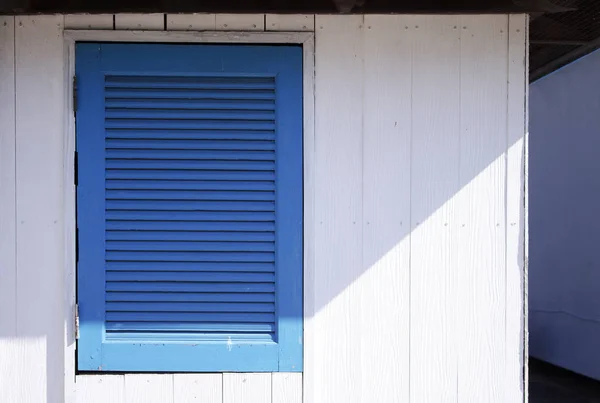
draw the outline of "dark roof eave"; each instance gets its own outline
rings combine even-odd
[[[487,14],[506,13],[561,12],[569,9],[555,5],[549,0],[370,0],[36,0],[35,0],[0,0],[0,13],[7,14],[72,13],[106,13],[137,12],[188,13],[195,12],[218,13],[300,13],[304,14],[321,13],[336,13],[340,11],[369,14],[440,13],[448,14],[465,13],[483,13]]]

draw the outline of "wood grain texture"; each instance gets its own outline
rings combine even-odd
[[[458,26],[460,21],[458,16],[420,16],[412,19],[407,31],[412,31],[413,39],[411,181],[411,304],[410,323],[410,400],[417,402],[456,402],[457,372],[456,308],[457,278],[455,249],[457,208],[455,197],[459,189],[459,116],[460,43]]]
[[[156,30],[160,31],[164,30],[164,14],[157,13],[153,14],[115,14],[115,29],[120,30]]]
[[[271,403],[272,388],[271,377],[271,373],[225,373],[223,376],[223,403]]]
[[[527,394],[527,371],[522,368],[527,365],[526,338],[527,314],[526,284],[527,241],[528,230],[527,225],[527,154],[526,150],[527,140],[527,92],[528,84],[527,47],[527,37],[528,17],[524,15],[510,15],[509,20],[508,89],[507,140],[507,162],[506,215],[507,219],[506,236],[506,320],[505,329],[506,335],[505,372],[506,380],[505,387],[506,401],[522,401]]]
[[[216,30],[216,14],[167,14],[167,30],[200,30],[198,31],[207,30]]]
[[[173,389],[174,403],[223,403],[223,374],[173,374]]]
[[[362,197],[363,97],[364,93],[363,80],[364,44],[362,16],[316,16],[316,74],[315,91],[316,95],[315,120],[316,141],[315,162],[316,170],[315,193],[315,314],[313,326],[315,343],[313,367],[304,371],[314,371],[314,402],[357,402],[361,395],[361,350],[360,319],[357,314],[360,310],[362,262]]]
[[[77,395],[76,403],[126,403],[125,396],[125,375],[78,375],[76,381]]]
[[[20,401],[29,402],[62,401],[64,392],[63,374],[64,370],[64,320],[63,316],[64,288],[63,265],[63,208],[64,196],[63,175],[64,77],[63,46],[63,16],[22,16],[16,18],[15,42],[16,54],[16,149],[17,293],[17,336],[23,345],[19,366],[24,372],[17,375],[18,383],[14,388],[21,388],[25,393]]]
[[[113,18],[113,14],[68,14],[64,16],[65,29],[105,29],[112,30],[114,24]]]
[[[23,337],[9,337],[0,339],[0,396],[3,402],[44,402],[47,400],[35,400],[38,399],[45,399],[46,387],[44,383],[33,385],[27,381],[31,379],[39,379],[40,377],[31,377],[32,373],[28,365],[36,358],[35,354],[43,344],[43,340],[41,337],[27,339]]]
[[[289,15],[281,14],[267,14],[265,17],[265,30],[270,31],[314,31],[315,21],[315,15],[301,15],[293,14]]]
[[[169,374],[124,374],[125,396],[125,402],[130,403],[174,403],[173,396],[173,375]]]
[[[458,215],[453,227],[458,229],[456,247],[457,259],[454,271],[458,281],[457,306],[458,380],[457,398],[459,402],[507,402],[504,395],[504,377],[503,364],[505,349],[504,325],[505,315],[505,189],[507,66],[508,17],[504,15],[464,16],[460,22],[461,31],[460,54],[461,61],[460,88],[460,159],[459,168],[460,190],[456,197]]]
[[[272,373],[272,403],[303,403],[302,384],[302,373]]]
[[[16,159],[15,150],[15,54],[14,39],[15,17],[2,16],[0,20],[0,125],[0,187],[0,345],[4,339],[15,336],[17,328],[16,261],[16,205],[15,201],[16,181],[15,163]]]
[[[360,340],[361,401],[400,402],[409,401],[409,367],[410,223],[410,171],[412,62],[411,57],[412,33],[404,28],[413,18],[405,16],[365,16],[364,95],[363,106],[364,122],[363,145],[363,273],[357,283],[360,287],[358,298],[360,302],[359,328]]]
[[[216,14],[216,30],[233,31],[264,31],[264,14]]]

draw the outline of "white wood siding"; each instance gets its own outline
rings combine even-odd
[[[365,21],[365,52],[363,158],[363,218],[362,267],[371,267],[361,276],[362,292],[360,299],[359,333],[371,336],[360,338],[361,363],[366,375],[361,376],[361,401],[386,402],[393,396],[399,402],[409,402],[410,373],[406,370],[410,355],[410,274],[408,269],[410,262],[410,236],[411,117],[412,113],[411,97],[397,94],[411,94],[412,84],[412,50],[413,32],[404,28],[413,22],[413,16],[368,16]]]
[[[400,16],[160,15],[42,16],[0,17],[0,303],[0,397],[6,402],[160,402],[253,403],[406,402],[519,402],[524,400],[524,277],[526,125],[526,16]],[[305,100],[305,111],[314,112],[305,134],[305,188],[315,190],[305,195],[305,215],[315,219],[305,222],[305,345],[304,374],[74,375],[75,355],[72,322],[75,280],[64,269],[73,258],[73,185],[69,183],[73,143],[67,136],[69,100],[62,28],[113,30],[113,23],[120,29],[176,30],[277,31],[315,31],[315,92]],[[309,68],[313,54],[306,55]]]
[[[2,307],[2,313],[12,310],[14,323],[7,326],[0,322],[0,399],[4,402],[46,402],[50,397],[59,402],[63,395],[64,349],[63,327],[65,323],[64,313],[63,204],[64,197],[63,178],[64,105],[63,16],[21,16],[2,19],[13,28],[14,46],[0,45],[0,81],[4,90],[12,77],[13,92],[0,91],[1,105],[0,137],[7,148],[0,150],[0,159],[13,163],[12,167],[3,172],[0,187],[2,206],[2,244],[7,236],[6,253],[0,254],[0,283],[4,283],[5,276],[12,289],[8,294],[14,303]],[[4,214],[10,214],[15,225],[4,225]],[[13,60],[14,70],[4,63]],[[2,41],[7,41],[3,32]]]
[[[409,367],[411,400],[429,402],[456,402],[458,395],[458,329],[457,292],[459,269],[457,256],[458,252],[457,230],[460,153],[460,36],[459,17],[433,17],[419,17],[408,29],[414,32],[412,61],[413,65],[411,163],[410,267],[405,268],[410,272],[410,361]]]

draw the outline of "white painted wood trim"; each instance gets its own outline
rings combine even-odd
[[[264,14],[216,14],[216,30],[223,31],[264,31],[264,22],[265,18]]]
[[[315,43],[313,34],[303,44],[303,155],[304,185],[304,199],[303,234],[304,238],[303,263],[303,318],[304,322],[303,367],[304,375],[302,379],[305,401],[309,403],[317,400],[307,398],[314,390],[314,374],[318,365],[315,355],[315,331],[314,318],[316,313],[315,276],[315,227],[316,223],[315,210],[315,180],[316,172],[315,155],[316,151],[315,132]]]
[[[267,44],[280,43],[288,43],[301,44],[313,38],[314,34],[310,32],[256,32],[234,31],[155,31],[133,30],[116,30],[112,31],[94,30],[64,30],[65,38],[75,41],[95,41],[118,42],[145,42],[149,43],[153,42],[174,43],[263,43]]]
[[[167,14],[167,31],[216,31],[216,14]]]
[[[508,63],[507,148],[506,194],[506,214],[507,218],[506,239],[507,250],[506,273],[507,300],[506,307],[506,381],[505,385],[506,401],[528,401],[527,338],[528,312],[527,299],[528,223],[527,212],[528,195],[527,172],[528,109],[527,103],[528,93],[528,17],[524,15],[510,15],[509,20]]]
[[[115,29],[120,30],[152,30],[163,31],[165,27],[164,19],[166,14],[158,13],[154,14],[115,14]]]
[[[114,14],[68,14],[64,16],[65,20],[65,29],[105,29],[112,30],[114,27]]]
[[[72,402],[76,399],[75,371],[76,349],[75,320],[76,288],[76,202],[75,175],[75,117],[73,111],[73,78],[75,74],[75,41],[68,39],[64,40],[65,84],[64,93],[64,122],[65,132],[63,140],[64,158],[63,164],[64,168],[63,174],[64,186],[64,268],[65,297],[64,344],[65,375],[63,379],[64,383],[65,402]]]
[[[101,386],[88,379],[99,375],[75,375],[75,337],[73,324],[76,286],[75,237],[76,220],[75,211],[74,164],[75,136],[75,122],[72,106],[73,77],[75,73],[75,42],[80,41],[207,43],[213,42],[226,43],[288,43],[301,44],[303,48],[303,124],[304,202],[304,344],[304,371],[312,373],[316,364],[311,348],[313,337],[312,319],[314,315],[314,232],[315,134],[314,119],[315,98],[314,85],[315,81],[314,32],[252,32],[168,32],[134,31],[70,30],[64,30],[65,91],[64,178],[65,183],[64,228],[65,252],[65,275],[66,299],[64,315],[65,327],[65,374],[64,383],[66,403],[82,402],[75,384],[84,378],[84,389],[94,391]],[[296,382],[300,382],[300,390],[308,388],[303,383],[304,376],[300,374],[291,374]],[[173,386],[182,380],[175,375]],[[112,377],[110,382],[117,382]]]
[[[265,14],[265,31],[314,31],[315,25],[315,16],[311,14],[307,15],[296,15],[274,14]]]

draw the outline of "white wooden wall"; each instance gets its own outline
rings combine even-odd
[[[65,263],[74,257],[70,241],[73,186],[66,182],[63,164],[73,145],[65,141],[68,107],[62,29],[106,29],[165,30],[165,16],[157,15],[38,16],[0,17],[0,401],[9,403],[80,402],[332,403],[517,402],[524,401],[524,284],[526,97],[526,16],[354,16],[166,15],[167,30],[316,31],[314,142],[307,150],[306,180],[314,191],[305,208],[313,210],[314,220],[307,224],[305,275],[305,374],[105,375],[75,376],[71,309],[74,281],[65,275]]]

